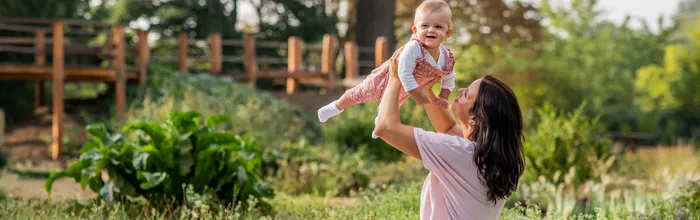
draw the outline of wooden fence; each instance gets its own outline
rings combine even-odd
[[[225,75],[231,75],[234,79],[248,82],[254,85],[258,79],[287,79],[286,90],[289,95],[299,90],[300,84],[305,84],[328,89],[339,87],[352,87],[361,81],[365,77],[358,74],[359,67],[375,67],[380,65],[388,59],[389,51],[387,38],[383,37],[377,38],[375,47],[360,47],[354,42],[345,42],[344,51],[339,51],[339,44],[336,36],[329,34],[324,35],[322,42],[309,44],[294,36],[288,38],[287,42],[258,40],[255,34],[244,34],[242,39],[222,39],[220,33],[213,33],[205,39],[191,39],[184,33],[179,33],[177,39],[177,56],[161,55],[152,55],[151,62],[176,62],[177,69],[184,72],[190,70],[192,62],[209,62],[209,74],[216,76],[226,71],[222,69],[224,63],[242,64],[243,72],[229,70]],[[346,78],[340,81],[336,80],[335,63],[338,55],[344,55]],[[309,68],[313,62],[304,59],[303,54],[308,51],[316,52],[320,50],[320,68]],[[286,49],[286,56],[279,57],[261,56],[256,53],[260,49]],[[205,55],[195,56],[188,56],[188,48],[194,44],[204,44],[209,53]],[[227,46],[242,49],[242,56],[223,56],[223,46]],[[359,53],[368,54],[375,54],[375,61],[360,61]],[[261,68],[269,64],[277,65],[286,64],[286,68]]]
[[[219,33],[213,33],[204,40],[190,39],[183,32],[177,36],[177,56],[152,56],[147,31],[135,29],[137,42],[131,45],[125,39],[126,27],[121,25],[112,25],[96,21],[41,19],[0,19],[0,33],[13,33],[12,36],[0,36],[0,52],[7,53],[31,54],[34,58],[32,63],[0,63],[0,80],[26,80],[35,81],[35,107],[43,106],[44,81],[52,81],[52,122],[53,126],[51,150],[53,159],[59,159],[63,144],[64,83],[68,81],[97,81],[110,83],[114,85],[116,116],[122,119],[126,101],[126,82],[136,82],[143,87],[147,81],[148,62],[176,61],[179,71],[188,71],[190,61],[201,62],[208,62],[210,74],[217,76],[226,71],[222,68],[224,63],[237,63],[243,65],[243,74],[238,74],[235,79],[247,81],[253,85],[260,79],[286,79],[286,93],[291,94],[299,90],[301,84],[305,84],[330,89],[338,87],[352,87],[364,78],[358,74],[359,67],[379,66],[388,59],[389,54],[387,40],[382,37],[378,38],[374,47],[359,47],[355,42],[345,42],[343,50],[339,51],[339,43],[336,36],[329,34],[324,35],[322,41],[317,43],[307,43],[295,36],[290,37],[284,42],[258,40],[254,34],[246,34],[240,39],[223,39]],[[103,65],[66,65],[66,56],[87,55],[94,56],[102,60]],[[202,56],[188,57],[188,46],[194,43],[205,43],[209,53]],[[261,48],[274,48],[286,50],[286,57],[274,57],[258,56],[256,52]],[[336,80],[336,59],[341,53],[344,57],[346,78],[342,80]],[[242,56],[223,56],[223,46],[243,48]],[[320,52],[320,62],[314,63],[304,58],[304,53],[309,51]],[[375,53],[375,62],[359,61],[360,54]],[[86,39],[98,39],[102,36],[105,40],[103,44],[99,45],[82,42]],[[263,67],[269,64],[286,65],[286,68],[269,69]],[[133,63],[127,62],[127,51],[131,51]],[[47,64],[47,56],[51,56],[51,63]],[[320,68],[316,68],[313,64],[320,64]]]

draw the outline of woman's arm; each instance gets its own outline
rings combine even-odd
[[[398,77],[397,68],[398,58],[392,55],[391,60],[389,81],[381,100],[374,133],[393,147],[409,155],[418,159],[422,159],[420,155],[414,134],[414,127],[405,125],[400,122],[398,104],[398,98],[401,86],[401,83]]]
[[[430,121],[434,128],[438,132],[443,133],[451,135],[462,136],[462,129],[461,127],[452,116],[448,110],[440,108],[437,106],[430,104],[426,105],[423,105],[426,111]],[[435,93],[432,91],[432,87],[437,83],[438,79],[437,79],[417,88],[436,99]]]
[[[430,121],[436,131],[442,133],[458,136],[462,136],[462,130],[461,125],[459,125],[449,112],[448,110],[442,109],[434,105],[423,105],[426,111]]]

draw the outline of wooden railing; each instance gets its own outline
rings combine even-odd
[[[177,39],[177,45],[172,49],[177,51],[177,56],[161,55],[152,55],[151,62],[174,62],[177,69],[184,72],[191,69],[190,62],[209,62],[209,74],[216,76],[223,72],[222,67],[224,63],[235,64],[243,64],[243,73],[230,70],[226,73],[237,80],[246,81],[253,85],[260,79],[274,79],[287,78],[286,90],[289,95],[296,92],[302,83],[332,89],[339,86],[350,87],[360,82],[364,78],[358,74],[360,67],[377,67],[387,60],[389,56],[388,40],[384,37],[378,37],[374,47],[360,47],[354,42],[346,42],[343,50],[339,50],[337,37],[329,34],[324,35],[322,42],[308,44],[299,38],[294,36],[288,38],[287,42],[258,40],[255,34],[243,34],[242,39],[222,39],[220,33],[213,33],[205,39],[189,39],[185,33],[179,33]],[[336,80],[335,65],[336,59],[339,55],[343,55],[345,64],[345,78],[341,81]],[[261,56],[256,53],[259,49],[286,49],[287,55],[281,57]],[[188,49],[191,45],[204,43],[210,53],[198,56],[189,56]],[[223,56],[223,46],[232,47],[242,49],[242,56]],[[320,61],[316,62],[304,58],[304,54],[309,51],[315,53],[320,52]],[[359,55],[374,54],[375,61],[360,61]],[[269,68],[268,65],[286,65],[286,68]]]
[[[0,36],[0,52],[8,53],[32,54],[34,58],[34,63],[0,63],[0,79],[9,80],[28,80],[35,81],[35,106],[43,105],[44,81],[52,81],[52,94],[53,130],[52,157],[58,160],[63,145],[63,141],[64,81],[102,81],[114,83],[115,105],[117,117],[123,117],[126,101],[126,85],[127,79],[137,79],[141,85],[145,85],[148,60],[148,48],[145,32],[139,34],[139,44],[135,47],[129,47],[125,41],[125,26],[118,25],[114,26],[97,22],[68,20],[24,19],[0,19],[0,30],[14,35],[6,37]],[[98,65],[67,66],[65,62],[68,55],[93,55],[101,58],[107,63],[106,67]],[[128,49],[137,49],[137,70],[128,70],[125,52]],[[99,36],[106,36],[106,42],[102,45],[92,45],[78,42],[88,39],[94,39]],[[51,54],[51,64],[47,64],[47,54]],[[21,35],[31,35],[25,38]]]
[[[24,64],[10,63],[0,63],[0,80],[28,80],[35,81],[35,103],[37,107],[43,105],[44,81],[52,81],[53,141],[51,148],[52,158],[58,159],[63,146],[63,138],[64,82],[69,81],[102,81],[114,84],[115,104],[117,117],[122,118],[126,102],[126,83],[130,80],[137,81],[139,85],[144,86],[147,80],[148,62],[177,62],[177,69],[181,71],[189,71],[189,61],[209,62],[209,73],[216,76],[226,72],[223,67],[225,63],[242,64],[243,68],[242,74],[236,75],[235,79],[247,81],[254,86],[259,79],[286,79],[286,93],[291,94],[299,90],[301,83],[331,89],[339,86],[350,87],[355,85],[363,78],[358,73],[360,67],[369,67],[378,66],[387,60],[389,54],[387,40],[382,37],[378,38],[374,47],[359,47],[355,42],[345,42],[343,50],[339,50],[339,42],[335,35],[325,34],[321,42],[308,44],[300,38],[293,36],[282,42],[259,40],[252,34],[244,34],[241,39],[223,39],[219,33],[213,33],[205,39],[190,39],[183,33],[177,35],[177,56],[163,56],[152,54],[148,41],[148,32],[143,30],[134,30],[138,40],[135,45],[129,45],[125,39],[126,26],[112,25],[94,21],[42,19],[0,19],[0,33],[22,33],[9,36],[0,36],[0,52],[7,53],[33,54],[33,62]],[[66,55],[93,55],[104,61],[103,65],[72,66],[66,64]],[[210,53],[200,56],[188,57],[188,45],[204,43]],[[258,56],[258,49],[286,49],[286,57]],[[345,80],[336,80],[336,58],[343,54],[345,65]],[[224,56],[223,46],[238,48],[242,48],[242,56]],[[103,36],[106,40],[103,45],[93,45],[81,42],[81,38],[96,39]],[[375,54],[375,62],[359,61],[360,54]],[[320,53],[320,62],[306,58],[310,53]],[[133,62],[129,67],[126,51],[134,53]],[[286,65],[286,68],[268,68],[268,65]],[[47,56],[51,56],[51,64],[47,63]]]

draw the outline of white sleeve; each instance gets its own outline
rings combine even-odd
[[[446,76],[443,77],[441,81],[441,89],[448,89],[452,92],[454,87],[455,81],[455,72],[453,69],[452,72]]]
[[[398,73],[400,80],[405,91],[410,91],[418,88],[418,84],[413,75],[413,72],[416,64],[416,60],[422,55],[421,52],[420,45],[413,41],[409,41],[406,45],[401,52],[399,56]]]

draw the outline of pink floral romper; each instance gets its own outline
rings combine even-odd
[[[345,92],[344,95],[351,104],[364,103],[368,101],[380,101],[387,86],[388,85],[390,60],[387,60],[381,65],[373,70],[361,83]],[[423,57],[416,60],[416,65],[414,69],[413,74],[418,85],[421,86],[431,81],[437,77],[442,77],[450,74],[454,67],[454,56],[448,48],[443,46],[441,49],[445,49],[447,54],[445,66],[446,70],[443,71],[431,65],[431,63],[427,60],[428,52],[422,45],[421,50],[423,53]],[[411,95],[401,87],[399,98],[399,107]],[[414,37],[410,40],[415,40],[421,45],[423,44],[417,39]]]

